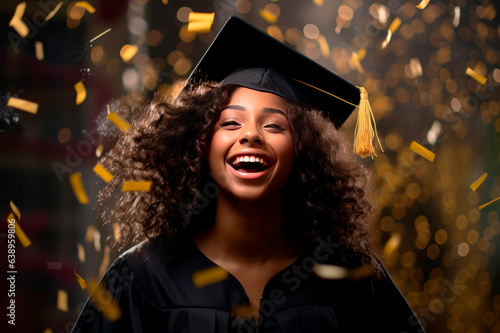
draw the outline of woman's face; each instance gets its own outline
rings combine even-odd
[[[209,153],[209,165],[212,175],[222,191],[244,201],[254,201],[273,197],[280,192],[288,179],[294,163],[294,148],[293,141],[284,100],[279,96],[246,88],[237,88],[232,95],[228,104],[223,109],[215,126]]]

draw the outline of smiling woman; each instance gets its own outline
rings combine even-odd
[[[423,332],[421,325],[377,257],[372,240],[370,217],[373,206],[370,200],[370,175],[351,152],[338,129],[359,101],[359,89],[238,19],[232,17],[219,34],[177,98],[167,101],[155,101],[144,107],[144,115],[100,162],[115,178],[100,192],[100,202],[106,224],[118,223],[120,228],[114,239],[115,248],[122,250],[133,246],[114,262],[99,283],[110,291],[121,310],[121,318],[110,320],[103,309],[89,300],[75,325],[74,332],[152,332],[161,327],[167,332],[359,332],[378,329],[388,332]],[[151,192],[121,192],[116,205],[112,205],[120,183],[115,179],[151,179]],[[237,57],[226,55],[229,45],[242,56]],[[257,45],[268,50],[265,57],[259,56]]]

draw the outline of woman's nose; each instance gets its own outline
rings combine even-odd
[[[249,125],[245,127],[244,127],[242,131],[242,133],[239,139],[240,144],[257,144],[262,145],[264,142],[264,138],[258,129],[257,126],[253,125]]]

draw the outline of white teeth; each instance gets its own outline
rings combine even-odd
[[[267,164],[264,159],[265,158],[261,158],[254,156],[238,156],[233,160],[232,164],[236,164],[244,162],[248,162],[255,163],[253,162],[260,163],[264,166],[268,165]]]

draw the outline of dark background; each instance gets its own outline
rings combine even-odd
[[[282,32],[287,43],[353,83],[368,90],[384,152],[377,149],[378,158],[363,160],[374,172],[379,215],[375,222],[379,234],[382,259],[407,300],[430,332],[500,332],[499,200],[480,210],[479,206],[500,196],[500,50],[499,5],[493,1],[433,1],[423,10],[416,8],[417,1],[382,0],[378,3],[360,0],[288,1],[236,0],[170,0],[166,5],[160,0],[89,1],[96,9],[95,13],[71,11],[74,1],[67,1],[48,23],[42,20],[58,1],[28,0],[24,19],[31,27],[29,35],[23,41],[9,25],[18,1],[2,0],[0,4],[0,137],[0,215],[5,220],[11,211],[8,201],[13,201],[21,211],[20,225],[33,243],[27,248],[16,242],[16,326],[7,325],[8,284],[1,280],[1,332],[68,332],[88,294],[79,287],[74,271],[88,281],[99,278],[105,266],[119,254],[106,249],[107,230],[101,228],[95,205],[96,193],[106,184],[92,170],[98,159],[96,155],[97,142],[83,132],[91,133],[101,124],[114,136],[121,132],[105,119],[107,105],[117,98],[133,99],[157,93],[167,95],[178,80],[185,78],[204,52],[215,34],[230,15],[237,15],[264,30]],[[196,12],[216,12],[211,33],[188,35],[181,33],[188,10]],[[69,182],[70,172],[80,172],[91,203],[83,205],[77,201]],[[18,97],[39,103],[39,110],[35,115],[7,107],[8,97]],[[411,141],[417,141],[437,154],[432,163],[409,151]],[[7,272],[7,223],[0,232],[0,267]],[[140,51],[129,64],[119,56],[124,44],[140,44]],[[396,16],[403,21],[387,47],[381,48],[389,25]],[[74,84],[82,80],[87,90],[87,99],[80,105],[76,106]],[[60,290],[68,294],[68,311],[57,309],[57,295]],[[348,64],[351,53],[366,51],[366,57],[360,61],[361,68]],[[469,66],[489,80],[482,85],[464,73]],[[377,3],[386,5],[389,16],[386,23],[375,17]],[[259,12],[264,9],[280,12],[276,23],[268,22]],[[341,129],[351,138],[355,124],[355,113]],[[35,57],[35,41],[43,42],[45,56],[41,61]],[[421,63],[422,75],[416,76],[409,65],[414,57]],[[322,53],[315,30],[324,36],[328,44],[327,53]],[[469,186],[485,172],[489,175],[475,192]],[[457,27],[452,24],[457,5],[460,9],[460,21]],[[342,29],[335,31],[341,17],[348,19]],[[110,28],[109,32],[90,44],[90,39]],[[85,261],[78,258],[78,246],[85,251]],[[72,134],[67,143],[60,135],[65,131]]]

